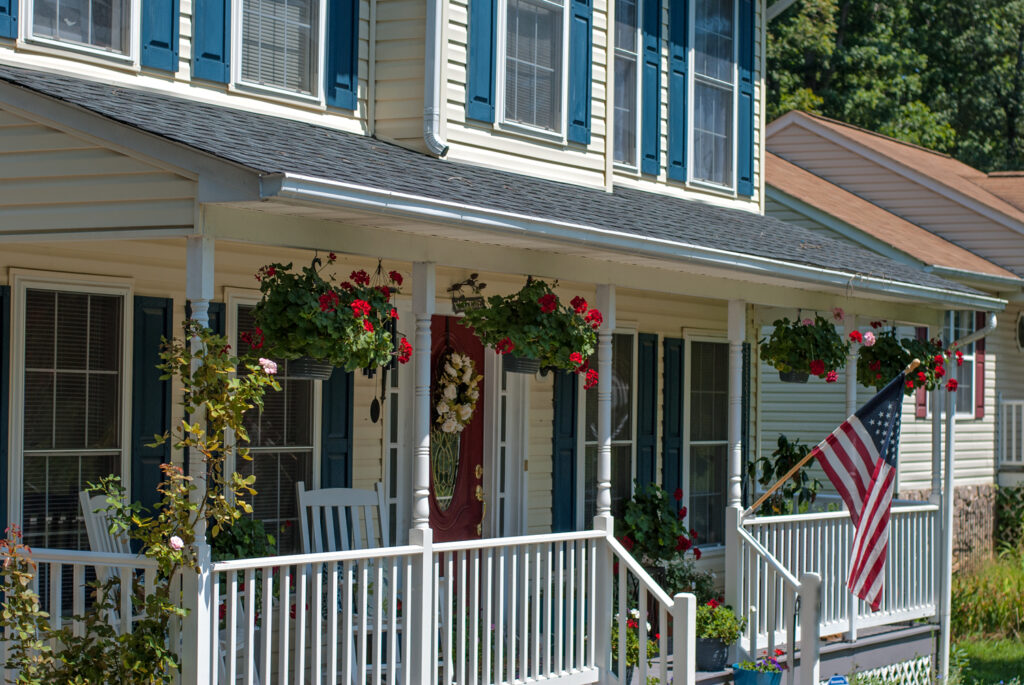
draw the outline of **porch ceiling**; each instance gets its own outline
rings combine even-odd
[[[235,206],[268,212],[341,221],[350,226],[384,228],[410,234],[516,249],[540,251],[692,274],[719,275],[745,281],[840,292],[868,297],[1001,310],[1005,301],[860,248],[763,215],[624,188],[610,192],[438,159],[368,137],[301,122],[201,103],[181,98],[9,66],[0,66],[0,79],[42,95],[46,101],[59,100],[213,158],[247,169],[260,180],[257,196],[222,198]],[[256,242],[295,244],[291,228],[262,236],[252,232],[225,237]]]

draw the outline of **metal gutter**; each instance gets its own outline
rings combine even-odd
[[[1003,310],[1006,300],[986,295],[978,295],[780,260],[715,248],[527,215],[348,183],[290,174],[274,174],[261,178],[261,200],[280,198],[386,213],[435,222],[455,223],[499,234],[539,237],[567,244],[582,245],[621,254],[626,253],[665,261],[688,262],[749,273],[877,294],[903,297],[938,304],[989,310]]]
[[[1005,286],[1008,290],[1019,291],[1024,289],[1024,279],[1016,277],[999,276],[961,269],[937,265],[925,266],[925,271],[929,272],[941,277],[957,279],[994,286]]]

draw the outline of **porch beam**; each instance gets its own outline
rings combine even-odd
[[[603,321],[598,333],[598,374],[599,372],[597,401],[598,415],[598,442],[597,465],[596,517],[611,517],[611,415],[612,337],[616,324],[616,294],[614,285],[602,284],[597,286],[597,307],[603,315]]]
[[[429,502],[430,488],[430,405],[431,320],[436,308],[436,268],[433,262],[414,262],[413,267],[413,309],[416,322],[416,345],[414,355],[415,369],[414,436],[415,451],[413,473],[413,503],[412,518],[413,528],[428,529],[430,514]]]

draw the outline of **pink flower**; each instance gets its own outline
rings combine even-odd
[[[277,363],[269,359],[265,358],[259,358],[259,363],[265,373],[269,375],[275,375],[278,371],[278,367]]]
[[[836,383],[838,379],[837,372],[834,370],[827,372],[826,379],[826,383]]]
[[[175,535],[176,536],[171,536],[168,542],[170,548],[177,551],[182,549],[184,545],[183,540],[179,536]]]
[[[863,343],[866,347],[870,347],[874,345],[876,341],[876,337],[873,332],[869,331],[863,335]]]
[[[804,318],[801,323],[805,326],[809,326],[813,325],[814,321],[812,319],[808,318]]]
[[[837,320],[842,320],[845,316],[844,310],[840,307],[836,307],[832,309],[833,317]]]

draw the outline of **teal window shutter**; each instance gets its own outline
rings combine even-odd
[[[359,10],[359,0],[329,0],[327,15],[327,62],[325,74],[326,103],[331,106],[355,111],[357,106],[358,72]]]
[[[738,51],[739,59],[738,68],[739,76],[737,126],[738,135],[737,148],[737,191],[739,195],[752,196],[754,192],[754,87],[753,79],[754,69],[754,0],[738,0]]]
[[[568,141],[588,145],[590,141],[591,105],[592,23],[592,0],[571,0],[570,38],[568,78]]]
[[[9,373],[10,365],[9,361],[11,332],[10,327],[10,286],[0,286],[0,473],[8,474],[9,406]],[[7,504],[8,488],[4,485],[0,490],[0,527],[7,528]]]
[[[226,335],[226,305],[222,302],[210,302],[208,312],[209,328],[216,334],[222,336]]]
[[[668,83],[669,95],[668,148],[668,178],[682,182],[687,180],[687,151],[686,147],[688,114],[687,85],[689,18],[689,0],[669,0],[669,70]]]
[[[154,441],[154,436],[169,431],[172,403],[171,382],[160,379],[162,372],[155,367],[160,363],[160,350],[163,338],[171,338],[172,332],[173,299],[137,296],[134,298],[133,331],[131,481],[131,498],[150,508],[158,499],[157,488],[162,478],[160,465],[171,461],[170,441],[155,447],[148,446]]]
[[[642,0],[642,26],[643,54],[641,82],[641,171],[645,174],[658,175],[660,171],[660,154],[661,82],[661,0]]]
[[[554,378],[552,451],[552,532],[570,532],[576,529],[575,504],[578,439],[577,427],[579,393],[577,376],[563,371],[557,371]]]
[[[684,407],[685,344],[683,340],[666,338],[663,343],[664,364],[663,409],[664,414],[662,443],[663,447],[662,484],[665,490],[672,494],[677,488],[683,488],[683,470],[684,456],[683,452],[685,423]]]
[[[335,368],[330,379],[322,382],[322,434],[321,487],[352,487],[353,411],[354,375],[339,368]]]
[[[230,46],[231,0],[193,0],[193,74],[195,78],[224,83],[228,83],[230,79]]]
[[[9,38],[17,38],[17,27],[18,0],[0,0],[0,37]],[[6,514],[6,507],[4,510],[4,517]]]
[[[142,0],[141,36],[141,62],[143,66],[173,72],[178,70],[179,9],[179,0]]]
[[[497,0],[469,0],[469,13],[467,71],[467,94],[466,115],[468,119],[491,123],[495,122],[495,87],[497,63],[496,48],[496,36]]]
[[[640,487],[656,481],[657,441],[657,368],[658,336],[654,334],[639,334],[638,339],[637,422],[636,448],[637,452],[636,479]]]

